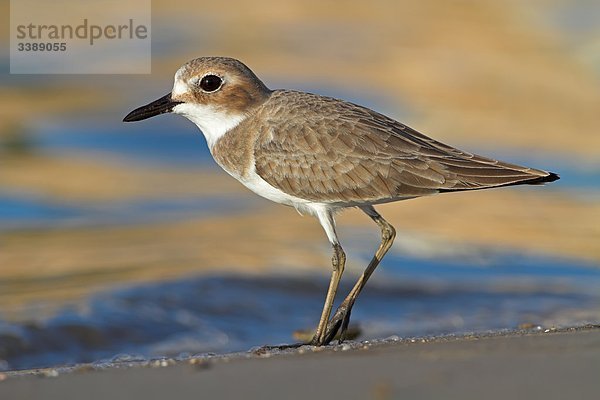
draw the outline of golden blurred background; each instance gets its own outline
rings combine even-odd
[[[271,88],[285,87],[341,97],[377,109],[441,141],[470,151],[560,173],[562,180],[546,187],[516,188],[438,196],[382,206],[379,210],[400,232],[395,252],[420,252],[443,255],[457,249],[494,249],[600,265],[600,23],[600,8],[595,1],[538,0],[524,1],[461,0],[385,1],[158,1],[152,1],[152,75],[59,75],[8,75],[8,36],[3,35],[4,60],[0,97],[0,209],[0,297],[0,308],[5,318],[21,318],[25,304],[42,303],[47,307],[79,299],[106,287],[202,274],[242,272],[252,274],[311,271],[329,274],[329,246],[317,222],[288,208],[259,199],[212,164],[173,165],[162,162],[138,162],[125,154],[101,149],[102,135],[138,135],[155,123],[175,133],[196,138],[199,151],[206,153],[200,133],[190,124],[168,115],[132,128],[119,122],[127,112],[169,92],[175,70],[191,58],[209,55],[232,56],[245,62]],[[216,212],[186,213],[184,217],[144,218],[153,211],[122,224],[111,212],[112,206],[143,204],[168,198],[176,201],[236,199],[236,203]],[[349,252],[361,253],[377,246],[377,228],[363,215],[350,210],[338,218],[342,240],[350,237]],[[78,209],[77,218],[66,221],[58,217],[36,224],[22,204]],[[78,141],[90,137],[86,146],[56,143],[54,134],[64,128],[77,131]],[[86,213],[103,209],[101,216],[86,224]],[[349,260],[350,273],[360,271],[359,261]],[[8,2],[2,2],[2,13],[8,16]],[[90,2],[90,13],[102,3]],[[57,12],[66,12],[57,1]]]

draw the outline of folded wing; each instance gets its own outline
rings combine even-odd
[[[270,121],[269,129],[262,132],[254,152],[256,171],[266,182],[288,194],[313,201],[343,204],[381,203],[450,191],[472,190],[520,184],[537,184],[558,179],[556,174],[490,159],[459,150],[434,140],[394,120],[366,108],[342,101],[300,92],[277,91],[272,95],[288,102]]]

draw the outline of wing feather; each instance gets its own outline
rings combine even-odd
[[[264,134],[260,135],[254,150],[256,172],[271,185],[293,196],[315,201],[345,204],[379,203],[449,191],[477,189],[525,183],[539,183],[554,175],[544,171],[519,166],[465,152],[434,140],[401,123],[366,108],[342,101],[301,92],[275,91],[264,107],[280,107],[269,121],[269,129],[263,129]]]

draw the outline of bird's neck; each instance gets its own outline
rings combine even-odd
[[[173,111],[185,117],[192,122],[201,130],[205,137],[211,153],[215,145],[223,136],[241,123],[246,118],[246,114],[236,114],[225,112],[211,106],[185,103],[176,106]]]

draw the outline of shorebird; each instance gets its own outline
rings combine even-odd
[[[397,121],[367,108],[341,100],[293,90],[271,90],[244,64],[236,59],[221,57],[202,57],[187,62],[176,72],[172,92],[159,99],[132,111],[124,118],[124,122],[137,121],[170,112],[186,117],[203,132],[214,160],[228,173],[258,195],[316,217],[322,226],[333,249],[331,277],[322,312],[311,345],[328,345],[338,333],[340,342],[344,340],[354,303],[368,280],[391,246],[396,234],[394,227],[375,210],[374,205],[441,193],[483,189],[522,184],[540,184],[560,179],[557,174],[491,159],[460,150],[432,139]],[[333,304],[347,258],[336,233],[334,213],[350,207],[357,207],[370,217],[381,229],[381,242],[372,259],[350,292],[331,317]]]

